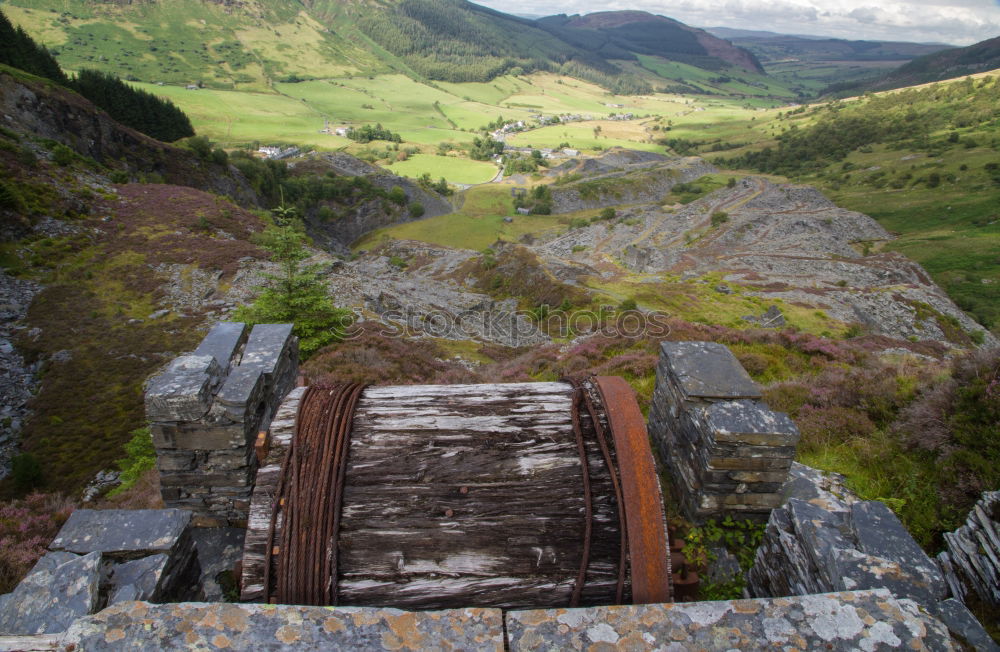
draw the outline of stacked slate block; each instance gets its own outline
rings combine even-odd
[[[795,455],[799,433],[787,415],[771,411],[760,400],[760,390],[725,345],[709,342],[663,342],[649,418],[649,432],[677,490],[677,497],[686,516],[697,523],[727,515],[765,522],[771,510],[781,504],[781,489]]]
[[[194,352],[178,357],[148,383],[145,398],[146,411],[156,449],[162,496],[167,506],[188,509],[194,513],[194,525],[202,527],[245,527],[256,469],[254,446],[258,431],[266,429],[275,410],[294,383],[298,365],[298,340],[292,333],[292,324],[261,324],[249,329],[242,323],[224,322],[216,324]]]

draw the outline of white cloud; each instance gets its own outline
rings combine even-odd
[[[631,9],[643,10],[671,17],[696,26],[721,26],[854,39],[938,42],[965,45],[1000,36],[1000,0],[956,0],[950,3],[939,0],[924,0],[877,2],[873,0],[841,0],[834,5],[822,0],[553,0],[542,5],[526,0],[475,0],[480,4],[510,13],[536,14],[577,13]]]

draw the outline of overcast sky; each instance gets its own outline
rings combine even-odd
[[[598,11],[636,9],[667,16],[697,27],[727,27],[855,39],[936,42],[965,45],[1000,36],[1000,0],[914,0],[910,1],[840,0],[833,2],[822,0],[549,0],[540,2],[528,0],[474,0],[480,4],[508,13],[525,14],[584,14]]]

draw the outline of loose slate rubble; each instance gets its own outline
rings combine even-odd
[[[897,599],[887,589],[767,599],[652,605],[634,605],[572,609],[557,609],[507,612],[506,622],[511,652],[534,650],[658,649],[666,652],[750,650],[756,649],[901,650],[925,649],[941,651],[955,649],[945,627],[910,600]]]
[[[970,590],[986,603],[1000,606],[1000,491],[985,492],[968,516],[965,524],[953,532],[944,534],[947,551],[939,553],[937,560],[945,573],[947,581],[955,597],[963,601]]]
[[[0,607],[0,635],[31,635],[63,632],[77,619],[94,611],[98,604],[98,594],[101,569],[101,554],[93,552],[82,556],[64,552],[50,552],[41,558],[13,592],[5,596]]]
[[[195,512],[195,525],[206,527],[245,526],[256,464],[253,448],[258,432],[266,427],[278,404],[294,383],[298,359],[298,340],[292,333],[292,324],[259,324],[249,331],[244,323],[223,322],[215,325],[193,353],[177,358],[148,383],[145,396],[146,414],[151,426],[164,503],[169,507],[185,508]]]
[[[795,454],[799,433],[787,415],[770,411],[760,400],[760,390],[728,349],[720,344],[708,342],[663,342],[649,421],[649,431],[659,450],[660,456],[678,485],[681,506],[688,517],[697,522],[724,515],[765,521],[770,510],[781,503],[780,492]]]
[[[338,608],[249,604],[187,603],[156,605],[140,602],[131,602],[110,607],[99,613],[77,621],[60,641],[60,645],[93,652],[99,651],[203,649],[264,650],[445,650],[504,650],[503,616],[501,610],[476,608],[423,612],[409,612],[393,609],[365,608]]]
[[[975,649],[991,649],[982,642],[990,640],[984,629],[962,603],[948,597],[956,580],[949,581],[938,565],[919,546],[892,511],[881,502],[860,500],[842,485],[842,476],[823,473],[796,463],[782,492],[787,501],[782,508],[773,511],[766,527],[764,537],[747,578],[747,593],[752,597],[802,596],[836,591],[886,589],[898,598],[911,599],[944,622],[955,637],[974,644]],[[988,511],[974,511],[969,521],[976,521]],[[975,567],[982,567],[987,555],[981,553]]]
[[[50,550],[12,592],[0,598],[0,635],[30,635],[63,632],[78,618],[93,613],[104,605],[140,599],[157,601],[190,599],[198,588],[199,566],[196,551],[190,530],[191,513],[183,510],[80,510],[73,513],[50,545]]]
[[[107,565],[118,564],[107,569],[113,588],[110,593],[113,600],[137,599],[140,595],[145,599],[182,599],[194,597],[190,590],[196,584],[199,572],[196,550],[190,531],[192,516],[190,512],[178,509],[146,510],[83,510],[74,511],[51,544],[50,549],[81,554],[99,552]],[[135,562],[154,556],[158,559],[142,563]],[[132,577],[140,584],[131,584]]]
[[[82,554],[97,551],[124,559],[135,558],[161,552],[174,554],[183,543],[191,518],[191,513],[180,509],[112,510],[97,510],[81,509],[73,512],[50,545],[51,550],[61,550]]]

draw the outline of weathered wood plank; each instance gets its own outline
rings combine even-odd
[[[340,536],[338,540],[340,605],[391,605],[427,609],[475,605],[507,607],[567,605],[582,555],[585,505],[579,455],[572,430],[572,389],[565,383],[520,383],[489,385],[373,387],[366,389],[355,412],[346,477]],[[582,604],[613,603],[619,560],[619,523],[611,480],[588,414],[580,411],[592,488],[593,536]],[[243,599],[261,599],[271,502],[283,455],[294,430],[294,416],[302,390],[295,390],[279,409],[271,428],[272,447],[254,493],[244,561]]]

